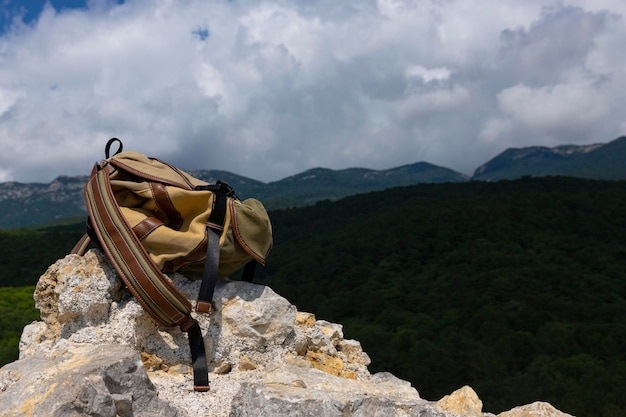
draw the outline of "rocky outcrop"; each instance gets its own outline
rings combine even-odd
[[[203,330],[210,363],[211,392],[194,393],[186,335],[179,330],[159,327],[127,292],[101,253],[91,250],[84,257],[71,255],[53,264],[39,280],[34,297],[42,319],[25,327],[20,343],[20,359],[0,369],[0,416],[173,416],[254,417],[273,416],[418,416],[422,417],[485,416],[480,399],[470,387],[464,387],[437,402],[424,400],[410,384],[388,373],[369,374],[368,367],[370,360],[357,341],[344,339],[341,325],[316,319],[312,314],[300,312],[284,298],[265,286],[226,280],[218,284],[214,296],[216,311],[211,315],[198,314],[197,318]],[[500,417],[534,416],[567,417],[544,402],[536,404],[504,413]],[[200,284],[174,273],[171,281],[191,300],[195,300]]]

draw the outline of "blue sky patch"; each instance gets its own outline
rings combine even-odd
[[[70,9],[79,9],[87,7],[87,0],[0,0],[0,4],[2,4],[2,10],[0,13],[0,35],[6,33],[10,28],[13,22],[18,19],[27,24],[31,24],[37,20],[46,3],[48,3],[58,12]],[[123,4],[125,0],[116,0],[116,4]]]

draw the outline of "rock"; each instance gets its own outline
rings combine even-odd
[[[559,411],[550,404],[545,402],[534,402],[534,403],[514,408],[511,410],[498,414],[497,417],[573,417],[572,415]]]
[[[460,389],[453,392],[452,394],[445,396],[437,402],[437,406],[442,410],[460,415],[471,417],[478,417],[482,416],[482,402],[474,390],[470,386],[465,386]]]
[[[251,360],[247,355],[243,355],[240,360],[239,363],[239,370],[245,371],[254,370],[258,368],[258,364]]]
[[[286,386],[282,387],[254,384],[245,384],[234,402],[230,417],[272,417],[279,416],[302,417],[341,417],[345,416],[362,417],[414,416],[426,417],[445,416],[434,411],[427,401],[422,401],[420,405],[410,401],[406,402],[374,396],[362,396],[344,395],[323,390],[312,390],[295,386],[290,387]]]
[[[137,352],[127,347],[116,345],[103,345],[97,346],[66,343],[57,348],[52,355],[33,355],[7,365],[0,369],[0,416],[42,416],[46,415],[58,417],[85,415],[119,417],[133,416],[138,417],[172,417],[181,415],[177,410],[158,398],[156,389],[149,379]]]
[[[224,279],[216,287],[214,297],[215,311],[210,315],[193,313],[203,332],[209,360],[211,392],[194,393],[187,335],[179,330],[158,326],[124,287],[102,253],[93,249],[83,256],[70,255],[52,265],[39,280],[34,297],[42,319],[25,327],[20,342],[20,359],[0,369],[0,415],[107,416],[189,416],[202,415],[214,417],[262,416],[419,416],[424,417],[481,416],[482,404],[471,388],[465,387],[436,403],[424,400],[412,385],[388,373],[369,374],[370,360],[358,341],[344,339],[342,325],[316,319],[312,313],[298,312],[294,306],[266,286]],[[201,284],[178,274],[171,274],[172,283],[194,304]]]
[[[48,350],[60,339],[66,339],[78,342],[83,341],[90,343],[99,342],[115,342],[107,333],[94,334],[98,328],[105,327],[113,301],[121,298],[123,293],[121,281],[117,277],[113,270],[106,266],[106,260],[100,253],[92,251],[81,257],[76,255],[67,257],[51,266],[39,280],[34,294],[35,306],[39,309],[42,322],[35,323],[26,327],[20,343],[20,355],[26,356]]]
[[[266,374],[262,381],[243,384],[239,394],[235,397],[230,417],[251,417],[290,416],[311,417],[326,416],[330,417],[353,416],[441,416],[431,403],[420,398],[416,390],[407,383],[387,374],[365,380],[348,379],[330,375],[320,370],[287,365]]]

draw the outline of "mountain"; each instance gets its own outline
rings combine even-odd
[[[468,177],[452,170],[424,162],[419,162],[414,164],[406,165],[386,170],[375,170],[363,168],[352,168],[340,170],[334,170],[323,168],[315,168],[279,181],[268,183],[266,188],[257,190],[255,197],[260,199],[270,209],[301,206],[308,205],[321,200],[336,200],[351,195],[420,183],[466,182]]]
[[[494,181],[520,178],[526,176],[564,176],[594,179],[626,179],[626,135],[605,144],[600,143],[589,145],[564,145],[552,148],[539,146],[508,149],[475,170],[472,178],[450,169],[425,162],[420,162],[384,170],[353,168],[338,170],[315,168],[277,181],[266,183],[226,171],[198,169],[186,170],[192,175],[207,182],[224,181],[232,186],[240,198],[256,197],[270,210],[309,205],[322,200],[335,200],[352,195],[422,183],[457,183],[469,181]],[[0,229],[15,228],[54,223],[70,218],[86,216],[82,192],[87,177],[59,177],[49,184],[25,184],[14,182],[0,183]]]
[[[229,172],[230,171],[218,170],[192,169],[184,171],[203,181],[210,183],[214,183],[219,180],[228,184],[234,188],[238,196],[245,198],[244,196],[255,196],[268,185],[263,182]]]
[[[186,172],[204,181],[213,183],[218,180],[228,183],[233,187],[240,198],[254,197],[262,201],[268,209],[302,206],[321,200],[334,200],[350,195],[425,182],[431,183],[467,181],[468,177],[449,169],[423,162],[380,171],[362,168],[355,168],[340,170],[317,168],[274,182],[266,183],[225,171],[193,169]],[[18,228],[52,223],[87,215],[82,191],[88,177],[79,177],[59,177],[49,184],[27,184],[14,182],[0,183],[0,229]]]
[[[0,229],[25,227],[40,224],[47,224],[78,216],[85,216],[86,210],[82,191],[88,177],[84,176],[73,177],[61,176],[48,184],[8,182],[0,183]]]
[[[579,145],[564,145],[551,148],[539,146],[520,148],[509,148],[477,169],[472,176],[472,180],[485,180],[492,181],[519,178],[523,176],[566,176],[596,179],[626,179],[626,135],[605,144]]]

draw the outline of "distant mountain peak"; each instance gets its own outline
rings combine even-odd
[[[626,158],[626,137],[622,136],[608,143],[596,143],[588,145],[562,145],[554,147],[536,146],[517,148],[509,148],[476,169],[472,177],[473,180],[489,180],[514,179],[524,176],[570,176],[597,179],[621,179],[626,178],[626,166],[623,162]]]

